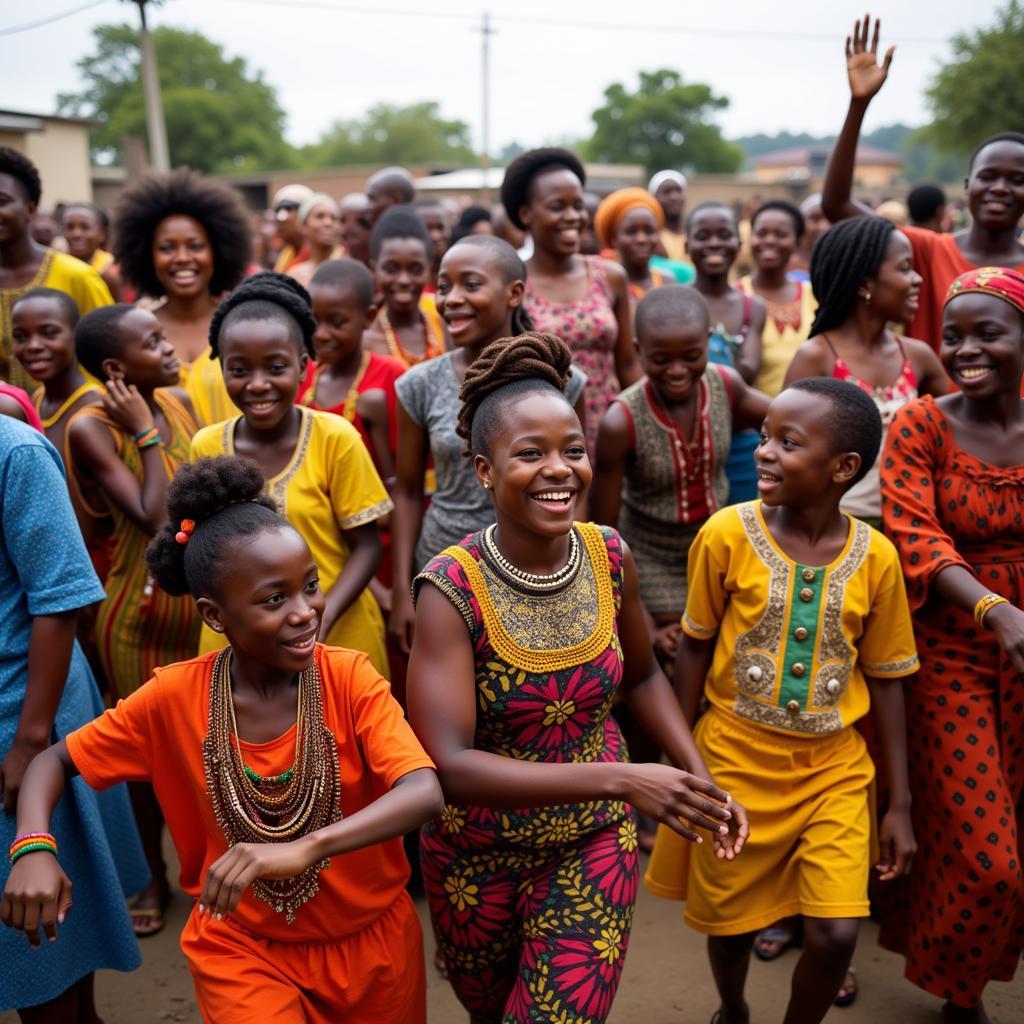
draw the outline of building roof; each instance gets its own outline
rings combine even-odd
[[[765,154],[751,159],[751,164],[758,168],[807,166],[813,158],[827,157],[831,152],[831,146],[804,146],[784,149]],[[900,154],[868,146],[858,146],[855,160],[859,164],[869,164],[902,167],[904,160]]]
[[[43,130],[44,122],[51,121],[81,125],[85,127],[89,127],[103,123],[99,118],[41,114],[7,109],[0,109],[0,130],[34,132]]]

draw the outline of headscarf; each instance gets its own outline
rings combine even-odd
[[[307,186],[300,184],[289,184],[280,188],[275,194],[273,199],[272,208],[276,210],[282,204],[289,206],[297,207],[312,194],[312,190]]]
[[[664,183],[668,181],[673,181],[685,190],[687,186],[687,179],[682,173],[670,169],[666,169],[658,172],[653,175],[646,190],[653,196]]]
[[[323,205],[328,207],[333,210],[336,216],[338,216],[338,203],[334,198],[324,193],[313,193],[303,200],[299,208],[298,219],[300,224],[304,224],[315,207]]]
[[[635,209],[645,209],[651,212],[660,231],[664,226],[664,215],[660,205],[653,195],[638,187],[617,190],[602,200],[597,210],[594,220],[594,229],[602,246],[608,248],[613,247],[619,227],[626,214]]]
[[[966,293],[979,293],[995,296],[1010,304],[1024,317],[1024,275],[1012,269],[997,267],[985,267],[969,271],[957,277],[950,286],[943,305],[948,304],[953,298]]]

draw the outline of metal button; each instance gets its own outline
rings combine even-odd
[[[759,682],[763,677],[763,671],[758,665],[751,665],[747,671],[747,675],[750,680],[754,682]]]
[[[796,700],[790,700],[786,705],[786,710],[791,714],[797,714],[800,710],[800,703]]]
[[[827,680],[826,689],[829,694],[834,696],[834,695],[838,694],[841,689],[841,683],[839,679],[834,678]]]
[[[812,589],[808,587],[806,587],[800,590],[799,595],[800,600],[808,604],[814,597],[814,593]]]
[[[807,629],[801,626],[794,629],[794,637],[799,641],[806,640],[809,634]]]
[[[815,570],[810,568],[804,568],[802,571],[802,579],[806,582],[810,583],[816,581],[817,574]]]
[[[793,663],[792,669],[792,673],[794,676],[801,677],[805,674],[806,670],[805,666],[801,663]]]

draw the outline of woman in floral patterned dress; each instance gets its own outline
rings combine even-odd
[[[414,728],[437,763],[448,802],[443,815],[421,833],[422,864],[435,933],[456,993],[476,1024],[491,1022],[603,1022],[607,1016],[622,972],[637,886],[636,830],[630,804],[696,841],[698,828],[711,831],[719,856],[733,858],[746,836],[745,815],[709,779],[671,689],[653,657],[632,557],[615,530],[573,522],[574,507],[584,498],[592,475],[581,425],[563,392],[571,357],[566,345],[550,335],[528,334],[491,343],[466,373],[458,432],[469,441],[480,485],[493,493],[496,523],[435,557],[415,581],[418,619],[409,672],[409,711]],[[611,709],[618,692],[676,765],[629,764]]]

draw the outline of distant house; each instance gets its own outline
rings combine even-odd
[[[805,146],[785,149],[765,154],[751,160],[755,179],[766,184],[783,182],[805,182],[812,187],[817,187],[824,176],[831,148],[826,146]],[[900,154],[862,145],[857,151],[855,186],[862,189],[890,189],[900,181],[904,161]]]
[[[0,109],[0,145],[6,145],[24,154],[37,165],[43,182],[42,206],[48,209],[61,202],[91,201],[93,197],[89,142],[89,129],[99,121],[94,119],[45,115]]]

